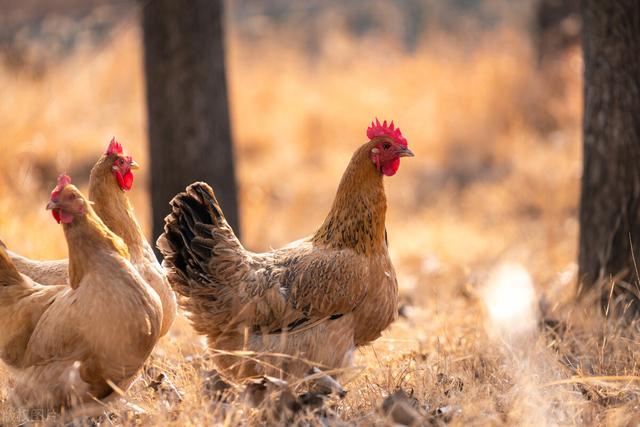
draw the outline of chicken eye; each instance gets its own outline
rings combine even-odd
[[[383,146],[384,149],[387,150],[390,148],[391,144],[387,142],[388,143],[384,143]]]

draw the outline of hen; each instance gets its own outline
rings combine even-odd
[[[132,170],[138,169],[137,163],[129,156],[124,155],[123,146],[113,138],[105,153],[92,168],[89,183],[89,199],[94,203],[93,208],[109,229],[123,239],[128,248],[131,262],[148,284],[158,293],[163,307],[163,323],[160,335],[166,335],[176,317],[177,309],[176,297],[167,281],[162,268],[136,219],[133,209],[125,193],[132,188],[134,178]],[[35,261],[8,251],[10,257],[18,270],[40,284],[49,285],[57,285],[66,284],[68,280],[68,260]]]
[[[354,347],[373,342],[397,315],[397,282],[387,248],[385,224],[386,202],[382,176],[393,176],[398,169],[401,157],[413,155],[399,129],[376,120],[367,130],[368,141],[355,152],[342,178],[329,214],[315,234],[279,249],[264,253],[253,253],[243,247],[226,221],[211,188],[206,183],[194,183],[171,201],[172,211],[165,220],[165,231],[158,241],[158,246],[165,257],[163,264],[173,289],[184,297],[180,300],[197,332],[206,335],[219,367],[236,378],[261,374],[302,376],[312,364],[328,370],[348,366]],[[256,356],[238,353],[239,349],[254,352]]]
[[[43,286],[19,273],[4,250],[0,248],[0,357],[8,365],[15,380],[13,399],[16,404],[32,408],[58,409],[109,397],[116,386],[123,391],[127,389],[158,340],[162,321],[162,306],[157,294],[143,279],[130,262],[127,247],[121,239],[108,229],[94,211],[90,203],[70,182],[69,177],[62,175],[52,194],[48,207],[58,222],[62,223],[69,250],[69,285]]]

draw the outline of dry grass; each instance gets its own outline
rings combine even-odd
[[[395,52],[392,46],[382,46],[331,35],[320,61],[311,62],[269,40],[250,47],[231,36],[228,62],[232,110],[241,196],[243,240],[252,249],[275,247],[313,231],[326,213],[341,174],[353,149],[364,140],[365,126],[372,117],[393,118],[400,125],[417,157],[404,161],[397,176],[387,180],[389,239],[406,313],[373,346],[359,350],[344,399],[331,401],[338,418],[331,421],[365,425],[389,423],[378,409],[385,396],[402,386],[430,410],[448,405],[454,415],[430,420],[461,425],[617,425],[638,423],[638,326],[605,319],[588,303],[571,303],[575,277],[581,107],[580,52],[571,52],[541,73],[537,71],[527,41],[517,33],[503,29],[483,38],[471,52],[462,53],[447,39],[431,38],[414,56]],[[66,255],[62,232],[43,208],[56,174],[66,169],[85,187],[88,168],[113,134],[120,138],[143,166],[147,163],[140,36],[134,25],[127,25],[98,53],[83,48],[36,80],[0,68],[3,97],[0,107],[0,236],[13,249],[29,256],[50,258]],[[203,342],[182,318],[158,347],[150,364],[164,370],[184,395],[184,402],[169,408],[140,381],[128,396],[149,413],[137,420],[119,419],[123,424],[203,425],[214,421],[261,423],[269,411],[211,403],[202,391],[200,369]],[[143,169],[131,195],[142,223],[148,225],[147,177]],[[539,328],[538,297],[546,295],[545,317],[556,321]],[[8,378],[1,376],[0,398],[7,397]],[[11,411],[5,403],[0,414]]]

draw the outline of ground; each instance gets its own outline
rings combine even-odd
[[[401,299],[400,318],[373,345],[359,350],[341,385],[348,391],[344,398],[332,397],[325,404],[325,418],[302,411],[297,421],[386,425],[391,422],[381,409],[385,397],[402,388],[422,423],[462,425],[625,425],[638,423],[638,326],[602,316],[592,299],[574,301],[576,283],[577,213],[581,160],[582,52],[571,49],[555,62],[539,67],[527,38],[515,30],[499,29],[477,39],[472,50],[457,49],[451,40],[433,37],[414,53],[336,35],[319,62],[267,40],[248,43],[232,34],[229,39],[228,69],[242,218],[242,239],[251,250],[268,250],[313,232],[328,210],[341,174],[355,148],[365,140],[365,128],[373,117],[396,120],[417,157],[403,160],[398,175],[386,179],[390,252],[397,270]],[[116,135],[143,167],[130,194],[141,222],[148,231],[149,215],[144,92],[140,34],[136,23],[125,23],[103,47],[86,46],[36,76],[0,66],[2,150],[0,161],[0,237],[12,250],[36,258],[65,257],[63,233],[44,208],[57,174],[65,170],[86,190],[89,167]],[[148,365],[152,370],[126,396],[147,414],[133,417],[116,407],[116,422],[128,425],[200,425],[213,422],[260,424],[270,417],[287,417],[291,414],[212,400],[204,390],[204,373],[212,369],[202,340],[182,317],[159,345]],[[182,393],[182,403],[169,402],[144,383],[162,371]],[[9,376],[0,376],[0,420],[14,420],[17,412],[8,405]]]

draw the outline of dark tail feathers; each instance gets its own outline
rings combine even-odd
[[[188,296],[204,291],[203,287],[208,287],[211,281],[208,273],[209,269],[208,265],[214,255],[214,247],[221,242],[225,245],[234,244],[241,248],[225,218],[212,190],[208,184],[201,182],[197,182],[190,185],[185,191],[176,195],[170,203],[172,208],[172,213],[165,218],[165,231],[158,240],[157,245],[165,259],[163,263],[168,272],[168,278],[175,291],[183,295]]]

